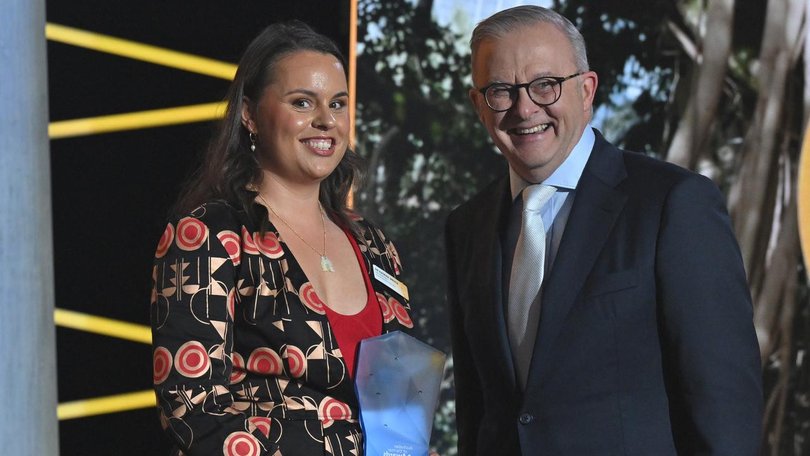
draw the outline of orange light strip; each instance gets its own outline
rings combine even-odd
[[[351,148],[356,151],[355,145],[356,131],[356,102],[357,98],[356,89],[357,59],[357,54],[358,0],[350,0],[349,28],[349,55],[348,59],[349,69],[349,112],[350,120],[349,143]],[[348,205],[350,208],[354,207],[354,189],[348,194]]]
[[[810,121],[805,129],[801,150],[801,154],[798,175],[798,220],[800,240],[800,244],[805,262],[810,261],[810,201],[808,201],[808,195],[810,195]],[[809,278],[810,276],[810,270],[806,269]]]
[[[349,105],[350,125],[350,141],[351,147],[354,147],[355,142],[356,100],[357,98],[356,91],[357,55],[357,32],[358,4],[357,0],[351,0],[350,4],[349,27],[349,56],[348,60],[349,66],[349,89],[350,101]]]

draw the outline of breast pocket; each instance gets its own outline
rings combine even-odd
[[[590,298],[627,289],[635,288],[638,284],[638,272],[635,268],[592,277],[586,286],[585,298]]]

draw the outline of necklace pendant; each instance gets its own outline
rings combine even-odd
[[[334,272],[334,268],[331,261],[325,255],[321,255],[320,264],[321,262],[321,267],[322,271],[327,272]]]

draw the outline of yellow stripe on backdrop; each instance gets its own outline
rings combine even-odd
[[[151,344],[152,340],[151,333],[151,329],[147,326],[127,322],[64,309],[56,308],[54,314],[55,324],[59,326],[121,339],[147,344]]]
[[[47,23],[45,28],[46,38],[53,41],[148,62],[224,79],[232,80],[236,71],[236,65],[231,63],[180,52],[105,35],[51,23]]]
[[[190,72],[229,80],[233,79],[236,71],[236,65],[226,62],[185,53],[56,24],[48,23],[45,28],[45,33],[48,40],[179,69]],[[49,138],[56,139],[105,133],[213,120],[221,118],[226,110],[224,101],[204,104],[176,107],[94,117],[50,122]]]
[[[54,314],[55,324],[59,326],[146,344],[151,344],[151,330],[147,326],[101,317],[64,309],[56,308]],[[64,420],[151,407],[156,405],[155,397],[152,389],[135,392],[67,402],[59,404],[57,408],[57,416],[59,420]]]
[[[48,131],[50,138],[55,139],[96,134],[118,131],[139,129],[212,120],[222,118],[226,108],[226,102],[214,102],[202,104],[110,115],[50,122]]]
[[[135,392],[82,400],[72,401],[59,404],[57,408],[57,414],[58,420],[66,420],[98,415],[152,407],[156,405],[155,393],[151,390],[146,390]]]

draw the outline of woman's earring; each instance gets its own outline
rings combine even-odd
[[[256,148],[256,137],[254,133],[250,131],[249,136],[249,137],[251,144],[250,148],[252,152],[255,152]]]

